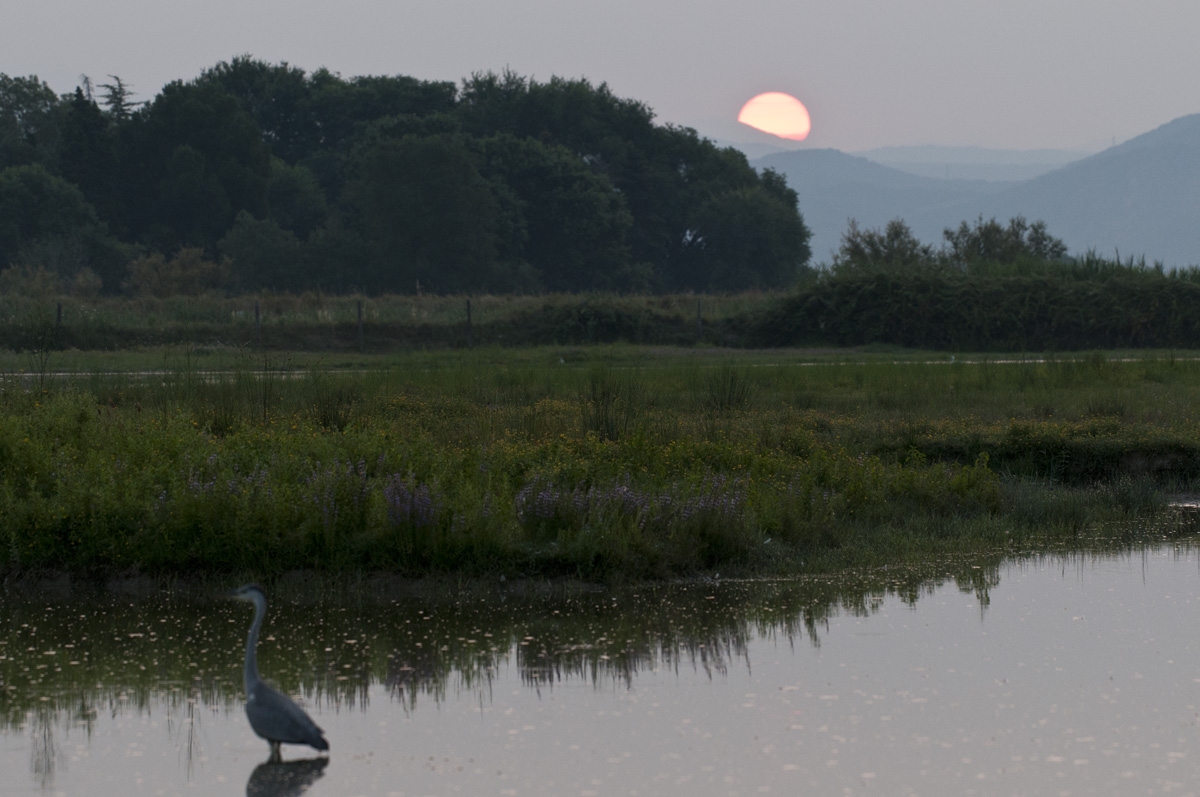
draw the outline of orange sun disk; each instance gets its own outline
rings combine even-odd
[[[744,104],[737,118],[739,122],[781,138],[798,141],[805,140],[811,129],[811,120],[807,109],[799,100],[786,93],[776,92],[767,92],[756,96]]]

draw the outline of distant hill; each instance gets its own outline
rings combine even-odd
[[[1084,151],[1056,149],[1014,150],[972,147],[922,146],[905,146],[901,147],[887,147],[852,153],[881,164],[920,176],[944,179],[978,179],[996,181],[1014,181],[1034,178],[1091,154]]]
[[[834,150],[805,150],[768,156],[752,161],[757,168],[771,167],[784,174],[800,195],[801,209],[813,233],[814,262],[828,261],[851,217],[867,228],[881,227],[892,218],[903,218],[921,240],[940,246],[942,229],[982,216],[1005,220],[1016,215],[1045,220],[1052,234],[1063,239],[1074,254],[1094,249],[1101,255],[1141,256],[1173,266],[1200,264],[1200,116],[1185,116],[1129,141],[1031,179],[1010,183],[921,177]]]
[[[767,142],[753,142],[738,140],[717,139],[711,139],[716,146],[723,148],[731,148],[741,151],[750,161],[769,155],[799,151],[798,148],[782,146]]]
[[[896,217],[908,218],[916,211],[973,202],[1006,188],[1009,184],[983,181],[937,179],[917,176],[833,149],[810,149],[770,155],[751,161],[756,168],[772,168],[784,175],[799,195],[801,212],[813,235],[810,242],[814,262],[828,262],[837,248],[851,218],[856,219],[861,227],[881,227]],[[923,239],[941,241],[941,227],[924,231]]]
[[[1052,234],[1062,238],[1075,254],[1094,248],[1100,255],[1145,256],[1148,261],[1162,261],[1169,266],[1200,265],[1200,114],[1185,116],[1119,145],[1029,181],[1020,182],[999,193],[958,204],[959,215],[972,219],[980,214],[1005,218],[1019,213],[1030,219],[1045,219]],[[938,209],[926,208],[914,215],[914,223],[927,227],[944,214]]]

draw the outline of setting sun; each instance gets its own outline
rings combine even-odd
[[[807,109],[799,100],[789,94],[778,92],[767,92],[756,96],[744,104],[738,116],[738,122],[785,139],[801,141],[807,137],[811,129],[811,120]]]

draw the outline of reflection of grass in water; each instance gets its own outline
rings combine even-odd
[[[819,646],[828,621],[837,615],[871,616],[890,595],[912,606],[947,583],[974,594],[984,608],[1001,579],[1002,555],[946,558],[919,566],[879,568],[797,580],[699,581],[598,590],[592,587],[527,583],[459,588],[442,583],[422,590],[405,584],[400,598],[395,583],[347,585],[343,580],[297,579],[279,585],[258,651],[263,675],[291,694],[300,695],[318,721],[321,711],[366,708],[369,686],[382,685],[411,711],[464,691],[487,697],[498,671],[511,662],[524,684],[536,688],[566,681],[632,683],[639,672],[686,666],[718,679],[729,667],[749,665],[748,642],[760,636]],[[11,733],[23,727],[32,711],[42,711],[49,746],[58,727],[90,728],[97,716],[129,710],[160,713],[180,746],[192,753],[194,723],[203,721],[208,707],[240,716],[242,653],[250,616],[238,606],[201,597],[210,591],[178,587],[172,599],[79,593],[70,598],[48,598],[29,585],[0,608],[0,619],[10,631],[0,669],[0,724]],[[1076,555],[1135,556],[1143,547],[1116,532],[1073,552],[1028,554],[1029,558],[1066,560]],[[1188,537],[1172,543],[1186,554],[1195,544]]]

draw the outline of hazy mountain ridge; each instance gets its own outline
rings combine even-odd
[[[1101,255],[1145,256],[1148,261],[1161,261],[1170,266],[1194,265],[1200,262],[1200,114],[1180,118],[1121,144],[1050,173],[1014,186],[999,194],[977,201],[978,212],[988,216],[1011,216],[1019,212],[1031,219],[1044,218],[1053,234],[1063,239],[1076,254],[1093,248]]]
[[[849,218],[868,228],[881,227],[894,218],[903,218],[921,240],[940,245],[943,230],[981,215],[1005,220],[1016,215],[1045,220],[1051,233],[1063,239],[1076,255],[1092,249],[1105,256],[1140,257],[1174,266],[1200,264],[1200,114],[1182,117],[1121,144],[1028,180],[1010,183],[921,177],[834,150],[802,150],[754,159],[756,168],[771,167],[787,176],[789,184],[799,193],[802,213],[813,232],[812,249],[815,262],[828,261],[831,251],[837,248]]]
[[[965,164],[991,163],[1013,165],[1037,164],[1058,167],[1087,156],[1092,153],[1080,150],[1052,149],[1003,149],[969,146],[924,145],[920,146],[888,146],[850,153],[888,166],[896,162]]]
[[[979,179],[993,181],[1014,181],[1034,178],[1091,154],[1087,151],[1056,149],[1012,150],[978,147],[924,146],[890,146],[852,153],[884,165],[917,175],[942,179]]]
[[[833,149],[814,149],[769,155],[751,162],[758,168],[772,168],[786,176],[788,183],[799,193],[801,213],[813,234],[810,243],[814,262],[829,262],[851,217],[864,227],[881,227],[895,217],[907,218],[919,209],[951,207],[1003,190],[1010,184],[984,181],[948,180],[918,176]],[[924,231],[923,239],[941,241],[941,228]]]

